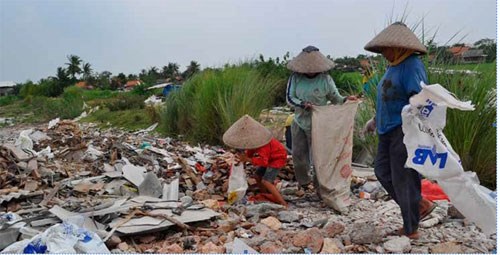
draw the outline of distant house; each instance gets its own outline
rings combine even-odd
[[[453,58],[456,63],[481,63],[485,61],[487,56],[487,55],[483,53],[483,50],[479,49],[472,49],[471,47],[465,46],[456,46],[450,48],[449,51],[453,54]]]
[[[0,96],[5,96],[13,93],[14,89],[14,88],[16,85],[16,83],[12,81],[2,81],[4,82],[0,82]]]
[[[127,81],[127,83],[125,85],[125,90],[130,91],[128,90],[132,90],[135,86],[141,85],[143,83],[139,80],[129,80],[131,81]]]
[[[94,89],[94,87],[86,82],[87,81],[81,81],[77,83],[76,82],[75,86],[83,89],[87,89],[89,90]]]
[[[465,63],[482,63],[486,61],[486,59],[487,55],[485,54],[484,53],[482,49],[472,49],[462,54],[462,62]]]

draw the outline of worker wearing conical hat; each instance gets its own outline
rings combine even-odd
[[[303,51],[286,65],[288,69],[294,72],[290,77],[288,81],[286,93],[287,103],[294,108],[294,118],[291,126],[292,146],[292,152],[295,176],[300,186],[304,188],[308,186],[311,181],[309,174],[309,170],[311,166],[311,157],[310,153],[311,139],[311,120],[312,114],[311,109],[315,106],[321,106],[326,105],[329,101],[334,104],[341,104],[347,100],[356,100],[355,96],[342,97],[339,92],[332,78],[327,72],[334,67],[334,63],[320,52],[319,49],[313,46],[309,46],[301,50]],[[313,175],[314,184],[317,188],[317,180]]]
[[[278,190],[274,184],[274,181],[278,175],[280,169],[286,165],[287,152],[283,145],[277,140],[273,138],[272,134],[268,129],[248,115],[245,115],[237,121],[224,133],[223,138],[224,143],[229,146],[238,149],[245,149],[245,154],[239,154],[240,160],[252,163],[257,168],[255,177],[260,189],[264,193],[269,193],[273,196],[273,200],[286,207],[288,206]]]
[[[420,82],[428,83],[427,77],[424,65],[418,56],[427,53],[426,49],[411,30],[404,23],[396,22],[385,29],[377,35],[365,46],[366,50],[382,54],[389,63],[387,70],[377,86],[376,114],[375,118],[369,121],[365,127],[368,132],[376,129],[379,137],[378,151],[375,161],[375,173],[379,181],[389,194],[398,204],[401,210],[403,221],[403,228],[398,230],[397,234],[404,235],[414,239],[418,238],[418,228],[420,219],[430,213],[434,206],[431,202],[421,198],[421,182],[420,175],[413,169],[405,168],[405,163],[408,157],[406,148],[403,142],[402,122],[401,113],[403,107],[409,103],[409,98],[421,91]]]

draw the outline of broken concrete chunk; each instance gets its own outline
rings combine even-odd
[[[242,239],[236,238],[235,238],[232,245],[232,249],[231,253],[234,254],[256,254],[259,253],[245,243]]]
[[[220,254],[225,253],[225,248],[222,246],[218,246],[211,242],[208,242],[208,243],[204,245],[200,248],[198,252],[201,253],[211,253]]]
[[[358,244],[363,244],[378,243],[382,241],[383,235],[382,231],[376,227],[374,223],[372,222],[356,222],[353,227],[350,236],[352,242]]]
[[[157,176],[153,173],[152,172],[148,172],[144,178],[144,179],[140,185],[138,186],[139,190],[139,194],[142,196],[148,196],[158,198],[162,195],[163,188],[161,183]]]
[[[259,203],[261,204],[248,205],[246,208],[246,216],[249,217],[255,216],[259,216],[263,217],[274,214],[279,210],[283,209],[285,208],[281,205],[272,203]]]
[[[17,161],[28,161],[31,157],[30,155],[19,149],[13,144],[4,144],[0,146],[10,151],[11,153]]]
[[[145,177],[144,176],[147,170],[143,167],[136,166],[128,164],[123,166],[122,171],[124,178],[131,182],[133,184],[137,187],[143,182]]]
[[[158,250],[158,253],[167,254],[180,254],[184,253],[184,249],[180,246],[178,244],[174,243],[174,244],[164,246]]]
[[[278,219],[283,222],[291,223],[293,222],[297,222],[300,220],[300,216],[297,212],[291,211],[280,211],[278,214]]]
[[[334,221],[330,221],[322,229],[328,237],[334,237],[339,234],[343,232],[345,228],[344,224]]]
[[[434,246],[429,249],[431,249],[431,253],[451,254],[462,253],[463,251],[462,246],[453,242],[444,242],[446,243],[441,243]]]
[[[337,242],[334,239],[330,238],[325,238],[324,240],[322,249],[320,253],[323,254],[334,254],[341,253],[341,249],[337,246]]]
[[[279,254],[283,252],[283,246],[278,243],[275,241],[267,241],[259,247],[261,253],[272,254]]]
[[[304,248],[309,248],[314,253],[318,253],[320,250],[323,244],[324,239],[322,234],[318,228],[312,228],[307,230],[299,232],[298,234],[294,236],[293,241],[293,245],[296,246]]]
[[[270,229],[275,230],[275,231],[280,229],[281,227],[281,223],[277,218],[270,216],[266,218],[262,220],[261,219],[261,224],[262,223],[270,228]]]
[[[405,236],[401,236],[403,237],[398,237],[385,242],[383,246],[385,250],[394,253],[406,253],[410,251],[411,250],[411,246],[410,239]]]

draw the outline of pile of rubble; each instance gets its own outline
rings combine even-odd
[[[178,140],[150,135],[151,128],[133,133],[115,129],[101,130],[91,124],[81,124],[71,121],[54,120],[49,124],[21,131],[10,127],[0,131],[0,248],[7,252],[43,251],[68,253],[73,252],[128,253],[132,252],[173,253],[308,253],[412,252],[417,253],[479,252],[485,253],[496,249],[496,235],[486,237],[479,229],[455,212],[448,202],[441,201],[438,208],[421,223],[421,239],[414,240],[390,234],[402,225],[398,206],[385,194],[369,169],[354,167],[352,186],[353,205],[348,215],[339,215],[321,203],[311,199],[312,191],[298,191],[290,164],[280,173],[279,187],[286,200],[290,201],[289,208],[256,199],[256,181],[248,178],[249,189],[244,200],[232,205],[227,202],[228,181],[233,159],[233,153],[216,146],[193,146]],[[88,240],[105,241],[92,244]],[[63,242],[73,236],[73,242]],[[249,166],[246,174],[252,175]]]

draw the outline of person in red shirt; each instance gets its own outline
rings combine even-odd
[[[274,200],[279,202],[282,206],[289,207],[274,184],[276,178],[280,169],[286,165],[287,153],[285,148],[279,141],[272,137],[271,132],[261,124],[249,116],[245,115],[237,121],[227,130],[223,136],[224,143],[234,148],[245,150],[245,153],[238,154],[240,161],[248,162],[257,167],[256,174],[256,178],[261,192],[265,193],[269,193],[273,196]]]

